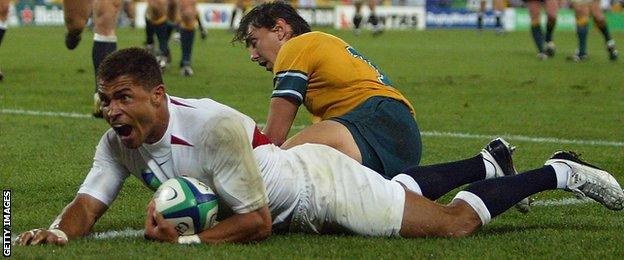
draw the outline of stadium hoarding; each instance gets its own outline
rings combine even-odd
[[[426,26],[428,29],[445,28],[460,28],[473,29],[477,27],[477,12],[466,8],[437,8],[433,7],[427,9],[426,20]],[[514,29],[514,22],[513,18],[514,9],[509,8],[505,10],[503,25],[505,30],[510,31]],[[491,11],[486,11],[484,14],[484,28],[495,28],[495,14]]]
[[[574,11],[570,9],[560,9],[557,16],[557,21],[556,30],[567,31],[572,31],[576,30],[576,26],[575,17]],[[530,17],[527,9],[523,8],[516,8],[514,20],[515,20],[515,29],[520,31],[529,30],[530,26]],[[605,13],[609,28],[609,30],[614,31],[624,31],[624,13],[620,12],[605,12]],[[546,24],[546,18],[545,14],[542,14],[541,19],[542,24]],[[593,27],[593,20],[590,20],[590,27]]]
[[[378,6],[375,10],[381,25],[386,29],[400,29],[398,30],[413,29],[421,30],[425,29],[425,10],[424,6]],[[353,28],[352,20],[355,14],[355,7],[351,5],[339,5],[334,7],[335,15],[334,27],[337,29],[349,29]],[[368,17],[370,11],[367,6],[362,6],[362,13],[363,17]]]
[[[234,4],[210,3],[199,3],[197,6],[200,18],[203,25],[207,28],[220,28],[222,29],[229,28],[232,12],[234,8]],[[312,25],[328,26],[332,26],[335,20],[334,15],[335,13],[333,8],[311,7],[297,8],[300,15]],[[145,26],[145,19],[144,19],[147,8],[147,4],[144,2],[140,2],[136,4],[136,26],[143,29]],[[235,17],[235,26],[237,26],[242,16],[241,12],[237,12],[237,17]]]
[[[576,29],[575,20],[575,16],[573,11],[569,9],[560,9],[557,14],[557,18],[556,31],[572,31]],[[515,23],[513,30],[520,31],[529,31],[531,22],[529,13],[527,8],[515,8],[512,19],[516,22]],[[546,15],[542,13],[541,20],[542,24],[546,24]]]
[[[234,6],[233,4],[219,4],[205,3],[197,4],[200,19],[203,25],[207,28],[229,28],[229,24]],[[147,8],[147,2],[138,2],[135,9],[136,11],[136,16],[135,20],[137,28],[145,28],[145,16]],[[240,18],[239,16],[235,21],[236,25],[237,25]]]
[[[38,25],[63,25],[64,23],[63,7],[61,4],[49,3],[34,3],[31,1],[20,1],[15,4],[11,3],[9,8],[8,21],[9,26]]]

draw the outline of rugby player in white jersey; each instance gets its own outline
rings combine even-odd
[[[145,50],[132,48],[115,52],[105,59],[98,72],[99,94],[103,102],[104,117],[111,126],[97,145],[93,166],[79,190],[75,200],[66,207],[49,229],[37,229],[21,233],[16,242],[21,245],[52,244],[66,244],[69,239],[86,235],[116,197],[126,177],[133,175],[144,181],[145,185],[153,189],[167,179],[182,175],[194,177],[208,185],[221,197],[223,206],[232,210],[233,215],[223,219],[214,227],[192,236],[178,236],[177,231],[156,212],[151,202],[148,207],[145,231],[145,238],[174,243],[213,243],[259,241],[278,231],[317,233],[347,233],[371,236],[427,237],[433,236],[456,237],[468,235],[527,196],[546,190],[565,189],[590,197],[615,211],[624,208],[624,193],[615,179],[607,172],[585,163],[569,152],[556,152],[543,167],[521,174],[477,181],[471,184],[447,205],[438,204],[419,194],[433,183],[388,180],[331,147],[317,144],[306,144],[283,150],[269,142],[258,129],[252,119],[233,109],[209,99],[185,99],[167,96],[156,59]],[[456,178],[464,173],[458,172]]]

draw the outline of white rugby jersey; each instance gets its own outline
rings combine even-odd
[[[268,139],[258,129],[253,119],[231,108],[210,99],[185,99],[168,96],[169,123],[163,138],[154,144],[143,144],[137,149],[126,148],[121,142],[117,134],[111,129],[104,134],[97,147],[92,168],[77,193],[89,194],[109,206],[115,199],[125,179],[130,175],[136,176],[148,187],[154,190],[163,182],[171,178],[183,175],[196,178],[210,187],[237,213],[246,213],[257,209],[269,203],[274,225],[287,221],[298,201],[299,186],[296,175],[291,172],[292,167],[284,167],[282,163],[284,154],[281,149],[269,143]],[[255,149],[252,156],[251,149],[261,146],[265,149]],[[244,159],[246,153],[248,161]]]

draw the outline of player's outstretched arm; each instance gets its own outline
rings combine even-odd
[[[48,244],[63,245],[67,244],[70,238],[80,237],[88,234],[98,218],[104,214],[107,209],[106,205],[98,200],[86,194],[78,194],[74,200],[66,206],[62,213],[58,216],[52,225],[49,229],[34,229],[20,234],[15,243],[19,245],[27,245]]]
[[[279,97],[273,97],[270,102],[269,113],[267,119],[267,123],[263,131],[263,132],[274,145],[281,146],[286,141],[289,131],[297,113],[298,107],[297,103],[287,98]]]
[[[178,234],[173,225],[166,221],[161,214],[156,211],[153,201],[148,205],[145,232],[145,238],[163,242],[178,243],[185,243],[183,244],[196,243],[214,244],[223,243],[240,243],[260,241],[268,238],[271,234],[271,218],[268,207],[268,205],[254,211],[242,214],[236,214],[220,222],[215,226],[200,233],[196,236],[186,236],[181,238]]]

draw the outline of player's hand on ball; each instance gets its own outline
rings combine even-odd
[[[15,244],[20,245],[28,245],[49,244],[65,246],[69,241],[65,238],[58,236],[54,233],[48,230],[44,229],[34,229],[29,231],[21,233],[15,241]]]
[[[177,232],[172,224],[165,220],[163,216],[155,210],[155,204],[153,200],[148,204],[147,210],[146,223],[144,237],[148,239],[164,242],[177,243],[179,236]]]

